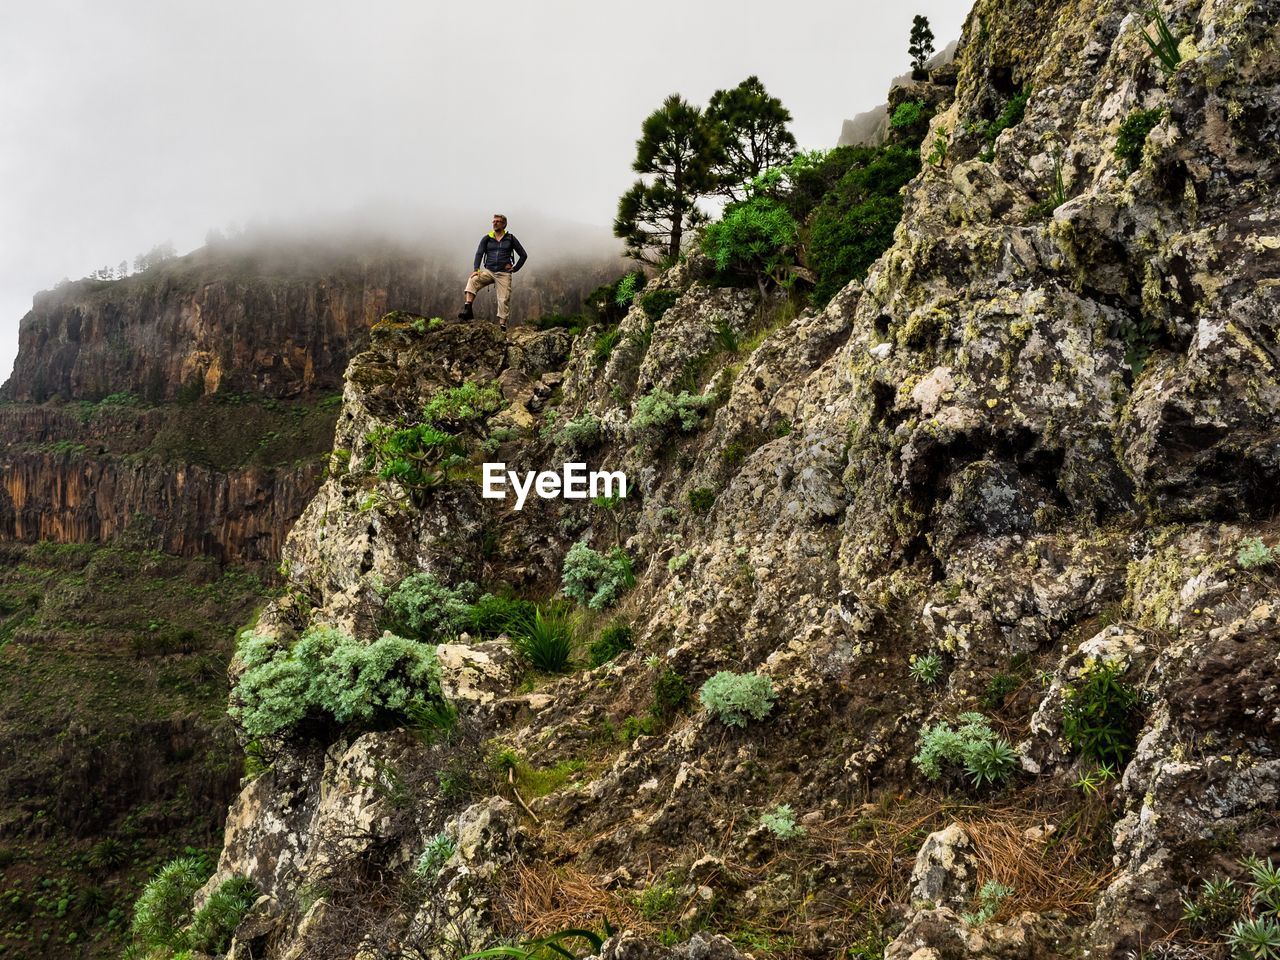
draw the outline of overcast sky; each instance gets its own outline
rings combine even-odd
[[[672,91],[703,105],[712,91],[756,74],[794,115],[793,131],[803,148],[834,147],[843,119],[882,102],[890,79],[908,68],[907,38],[913,13],[929,15],[939,49],[958,35],[969,1],[919,0],[912,5],[794,0],[653,0],[632,4],[564,0],[445,4],[428,0],[267,0],[194,3],[189,0],[45,0],[3,5],[0,29],[0,381],[8,376],[17,347],[17,326],[35,291],[127,259],[167,239],[182,253],[200,245],[209,227],[338,213],[388,204],[474,212],[478,236],[494,209],[508,212],[515,233],[524,214],[609,226],[618,197],[635,177],[629,170],[641,121]]]

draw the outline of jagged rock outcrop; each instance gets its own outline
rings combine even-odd
[[[482,331],[448,326],[420,337],[393,328],[350,368],[339,429],[352,469],[327,481],[285,547],[298,600],[267,610],[261,626],[283,640],[308,621],[375,633],[385,586],[412,570],[549,591],[570,544],[621,545],[635,561],[637,585],[614,611],[634,628],[635,647],[606,665],[497,700],[468,729],[506,744],[535,770],[576,762],[580,774],[527,801],[498,779],[487,787],[526,804],[513,814],[523,850],[509,865],[521,882],[476,897],[502,907],[469,931],[492,940],[538,924],[530,870],[546,885],[586,876],[567,903],[584,919],[639,904],[684,940],[701,928],[794,956],[992,957],[1125,956],[1185,935],[1183,902],[1206,876],[1236,872],[1242,856],[1274,857],[1280,804],[1280,690],[1275,686],[1277,565],[1236,559],[1244,536],[1275,544],[1275,490],[1280,487],[1280,275],[1276,183],[1280,158],[1280,5],[1178,3],[1166,12],[1182,39],[1183,64],[1167,78],[1147,50],[1142,16],[1112,0],[1082,0],[1057,7],[979,0],[958,50],[955,100],[934,118],[925,149],[947,147],[909,186],[894,246],[823,309],[792,318],[754,291],[714,289],[697,255],[650,285],[679,296],[659,317],[633,307],[608,355],[588,336],[552,350],[503,350]],[[534,501],[522,512],[479,499],[478,484],[450,484],[409,505],[362,464],[361,436],[417,407],[432,389],[473,377],[496,381],[544,430],[499,442],[495,458],[543,470],[573,456],[628,473],[635,493],[620,507]],[[925,728],[979,712],[1016,746],[1017,772],[999,789],[959,767],[931,784],[912,760]],[[926,834],[954,827],[970,840],[973,877],[939,895],[971,898],[967,915],[947,904],[912,903],[910,864]],[[722,669],[768,675],[776,700],[761,720],[738,729],[679,697]],[[1068,732],[1067,705],[1101,669],[1133,690],[1106,750],[1090,754]],[[380,850],[398,850],[461,812],[432,789],[413,828],[386,826]],[[1120,125],[1136,109],[1163,110],[1134,163],[1115,154]],[[649,400],[659,390],[700,394],[707,409],[655,423]],[[250,844],[228,848],[220,870],[269,879]],[[279,788],[255,785],[265,809],[284,809],[312,773]],[[408,921],[386,910],[365,948],[394,941]],[[426,779],[444,762],[424,748],[400,762]],[[785,803],[800,831],[767,830],[760,817]],[[936,686],[913,681],[913,658],[936,657]],[[1023,92],[1026,114],[1001,130],[991,123]],[[281,951],[305,941],[295,918],[277,931]],[[372,861],[384,877],[401,854]],[[546,362],[508,374],[536,352]],[[561,387],[553,423],[544,402]],[[1197,933],[1222,946],[1223,929]],[[355,903],[355,886],[330,901]]]
[[[949,99],[947,95],[954,86],[956,76],[952,66],[958,43],[953,41],[926,62],[930,75],[928,82],[914,81],[911,71],[898,77],[891,84],[889,101],[843,121],[841,132],[837,142],[838,146],[879,146],[887,141],[890,131],[890,118],[894,109],[902,102],[918,99],[932,107]]]

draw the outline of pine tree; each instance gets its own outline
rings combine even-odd
[[[928,18],[922,15],[915,15],[910,35],[908,52],[912,59],[912,75],[914,80],[928,80],[928,73],[924,66],[934,51],[934,35],[930,27]]]
[[[723,156],[715,171],[718,180],[717,191],[733,200],[744,199],[743,184],[770,168],[786,164],[795,154],[796,140],[786,127],[793,117],[778,98],[770,96],[761,81],[754,74],[732,89],[715,91],[709,102],[705,117],[715,126]]]
[[[654,263],[664,255],[673,260],[678,256],[685,231],[706,219],[697,206],[697,200],[715,187],[714,167],[719,158],[716,135],[700,109],[673,93],[643,123],[633,170],[643,176],[619,199],[618,213],[613,225],[614,234],[625,241],[628,255],[643,262]]]

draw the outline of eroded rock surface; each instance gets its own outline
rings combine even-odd
[[[637,584],[613,612],[632,626],[635,646],[605,665],[499,698],[474,721],[546,779],[489,778],[521,842],[503,886],[468,893],[479,912],[418,919],[415,930],[468,929],[467,942],[540,932],[552,900],[586,923],[625,916],[629,931],[610,941],[605,956],[844,955],[855,949],[905,958],[1124,956],[1182,936],[1182,903],[1209,875],[1240,875],[1239,858],[1275,856],[1280,763],[1275,566],[1236,560],[1245,536],[1275,544],[1280,408],[1276,191],[1280,61],[1276,3],[1174,4],[1167,13],[1187,46],[1183,64],[1167,78],[1148,54],[1141,14],[1106,0],[1043,6],[979,0],[957,52],[955,93],[924,141],[947,149],[910,184],[894,246],[823,309],[788,318],[767,293],[713,288],[697,255],[649,285],[679,295],[656,319],[634,305],[606,356],[593,338],[524,333],[504,345],[492,328],[386,329],[350,367],[337,437],[351,468],[328,480],[291,535],[286,555],[299,597],[266,611],[264,630],[330,622],[372,637],[384,588],[415,569],[550,594],[570,545],[621,546],[634,559]],[[519,512],[479,499],[478,484],[451,483],[407,508],[362,465],[368,431],[420,406],[433,390],[471,378],[499,383],[509,408],[499,458],[537,470],[574,457],[628,473],[636,492],[616,509],[538,500]],[[241,802],[284,813],[240,816],[221,869],[234,872],[280,863],[283,836],[302,875],[317,863],[309,834],[327,775],[317,759],[248,786]],[[924,728],[980,712],[1017,752],[1016,772],[999,788],[955,764],[934,784],[913,761]],[[425,787],[410,821],[376,821],[359,790],[342,793],[345,810],[378,836],[383,883],[407,849],[472,808]],[[1135,690],[1114,753],[1090,754],[1068,732],[1069,705],[1101,669]],[[722,669],[768,675],[776,698],[766,717],[743,728],[726,726],[683,695]],[[702,416],[655,434],[633,423],[643,398],[657,389],[711,397]],[[1121,122],[1138,108],[1164,110],[1133,169],[1114,152]],[[987,139],[983,132],[1018,92],[1030,92],[1024,118]],[[409,916],[388,907],[362,936],[395,940]],[[445,754],[425,746],[402,763],[434,777]],[[781,836],[761,819],[785,803],[800,831]],[[937,656],[935,683],[913,680],[913,663]],[[590,416],[594,427],[573,440],[563,426]],[[697,930],[728,935],[735,946],[691,938]],[[454,883],[447,867],[423,900]],[[303,936],[286,921],[280,945]],[[661,946],[659,926],[685,945]]]

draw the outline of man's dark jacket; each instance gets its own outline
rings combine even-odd
[[[492,231],[482,238],[476,252],[472,270],[479,270],[482,262],[487,270],[494,272],[506,272],[508,265],[514,264],[512,272],[519,271],[527,259],[527,254],[517,238],[509,232],[505,233],[501,239],[497,239]],[[515,259],[518,253],[519,261]]]

